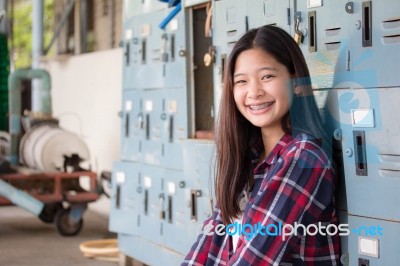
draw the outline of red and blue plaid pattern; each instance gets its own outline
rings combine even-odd
[[[335,178],[331,163],[317,141],[304,133],[293,138],[286,133],[281,139],[270,154],[254,169],[254,185],[249,200],[243,213],[242,224],[248,224],[253,225],[259,223],[265,226],[273,224],[277,226],[281,224],[301,224],[305,226],[321,223],[325,226],[331,224],[337,225],[337,219],[334,206]],[[339,265],[340,239],[338,234],[331,236],[325,234],[288,236],[284,239],[281,235],[272,236],[257,234],[249,239],[241,234],[235,252],[233,252],[232,237],[226,234],[221,236],[216,234],[207,235],[202,232],[181,265],[322,265]],[[217,205],[212,216],[204,222],[204,225],[212,225],[214,229],[218,224],[222,224],[220,213]]]

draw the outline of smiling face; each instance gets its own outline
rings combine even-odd
[[[255,126],[260,127],[264,133],[277,133],[283,132],[281,124],[282,117],[289,111],[289,101],[287,89],[291,76],[286,67],[278,62],[274,57],[260,49],[253,48],[242,52],[237,58],[234,70],[233,83],[233,92],[236,105],[241,114],[250,122]]]

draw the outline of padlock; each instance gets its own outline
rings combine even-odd
[[[204,64],[207,68],[208,67],[213,63],[214,63],[215,59],[215,47],[211,46],[210,46],[208,51],[209,52],[205,53],[203,60],[204,58]]]
[[[210,53],[206,53],[204,56],[204,65],[207,67],[211,65],[213,61],[213,58],[211,54]]]
[[[294,39],[297,44],[300,45],[303,41],[303,37],[304,37],[302,32],[298,30],[296,30],[295,33]]]
[[[299,45],[303,42],[304,35],[303,34],[299,29],[300,17],[296,17],[295,29],[295,33],[294,38],[295,42]]]

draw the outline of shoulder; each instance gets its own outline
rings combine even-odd
[[[297,159],[302,158],[300,159],[307,160],[318,161],[318,164],[327,167],[331,168],[331,163],[329,158],[326,153],[323,149],[321,145],[321,141],[310,135],[304,133],[294,136],[293,136],[292,140],[288,142],[284,149],[282,150],[280,158],[287,160],[289,158]]]

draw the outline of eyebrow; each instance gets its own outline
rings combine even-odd
[[[277,68],[269,67],[263,67],[257,70],[258,72],[264,70],[278,71],[278,70]],[[234,76],[234,78],[241,75],[245,75],[242,73],[236,73],[238,74],[234,74],[233,78]]]

